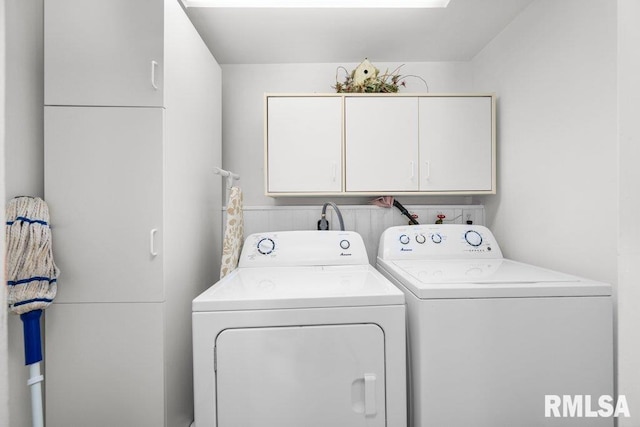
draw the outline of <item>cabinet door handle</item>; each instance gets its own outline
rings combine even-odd
[[[425,162],[426,170],[425,176],[425,180],[429,180],[430,176],[430,162],[426,161],[428,162]]]
[[[332,162],[331,167],[331,171],[332,181],[335,182],[337,178],[337,166],[336,162]]]
[[[375,388],[376,384],[376,374],[364,374],[364,409],[365,415],[374,415],[377,413],[376,404]]]
[[[151,62],[151,84],[154,89],[154,90],[158,90],[158,87],[156,83],[156,69],[158,66],[159,65],[157,61],[153,60]]]
[[[155,236],[158,230],[154,228],[150,230],[150,254],[153,258],[154,257],[158,255],[158,253],[155,248]]]

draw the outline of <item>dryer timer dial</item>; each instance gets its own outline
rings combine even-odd
[[[257,249],[260,254],[266,255],[270,254],[274,251],[275,247],[275,243],[272,239],[268,238],[262,238],[258,243],[257,245]]]

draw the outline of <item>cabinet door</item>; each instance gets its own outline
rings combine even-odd
[[[493,191],[493,171],[495,166],[493,162],[492,123],[492,97],[421,97],[419,106],[420,152],[420,191]]]
[[[340,192],[342,188],[342,105],[340,97],[269,97],[267,103],[267,192],[301,192],[305,193],[320,192]]]
[[[47,0],[44,4],[45,105],[162,106],[163,56],[163,2],[155,0]]]
[[[375,427],[386,426],[385,404],[384,335],[379,326],[370,324],[293,327],[227,329],[216,338],[216,366],[217,418],[219,427],[257,427],[262,426],[297,427],[301,426],[314,427]]]
[[[52,427],[89,426],[94,427],[113,427],[117,426],[156,427],[165,425],[163,335],[163,303],[113,304],[54,304],[46,311],[46,378],[45,383],[46,409],[46,425]]]
[[[379,193],[390,191],[414,191],[418,189],[418,98],[365,97],[346,98],[346,111],[345,115],[346,125],[346,192],[358,192],[373,191]]]
[[[138,302],[163,300],[162,237],[163,201],[163,108],[45,107],[45,197],[50,206],[55,258],[61,270],[57,302]]]

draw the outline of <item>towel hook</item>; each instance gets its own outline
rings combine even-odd
[[[230,189],[233,185],[233,181],[236,180],[240,180],[240,176],[239,175],[229,171],[216,167],[214,169],[214,173],[215,173],[222,176],[227,178],[227,189]]]
[[[240,180],[240,175],[217,167],[214,168],[214,173],[215,173],[222,176],[222,177],[226,177],[226,196],[225,198],[228,202],[229,194],[229,190],[232,188],[234,179],[235,181]]]

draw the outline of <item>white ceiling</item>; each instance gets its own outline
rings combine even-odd
[[[187,13],[218,62],[222,64],[313,63],[357,63],[367,56],[371,61],[383,62],[469,61],[525,8],[534,0],[452,0],[446,9],[320,9],[226,8],[209,8],[195,7],[187,8]]]

